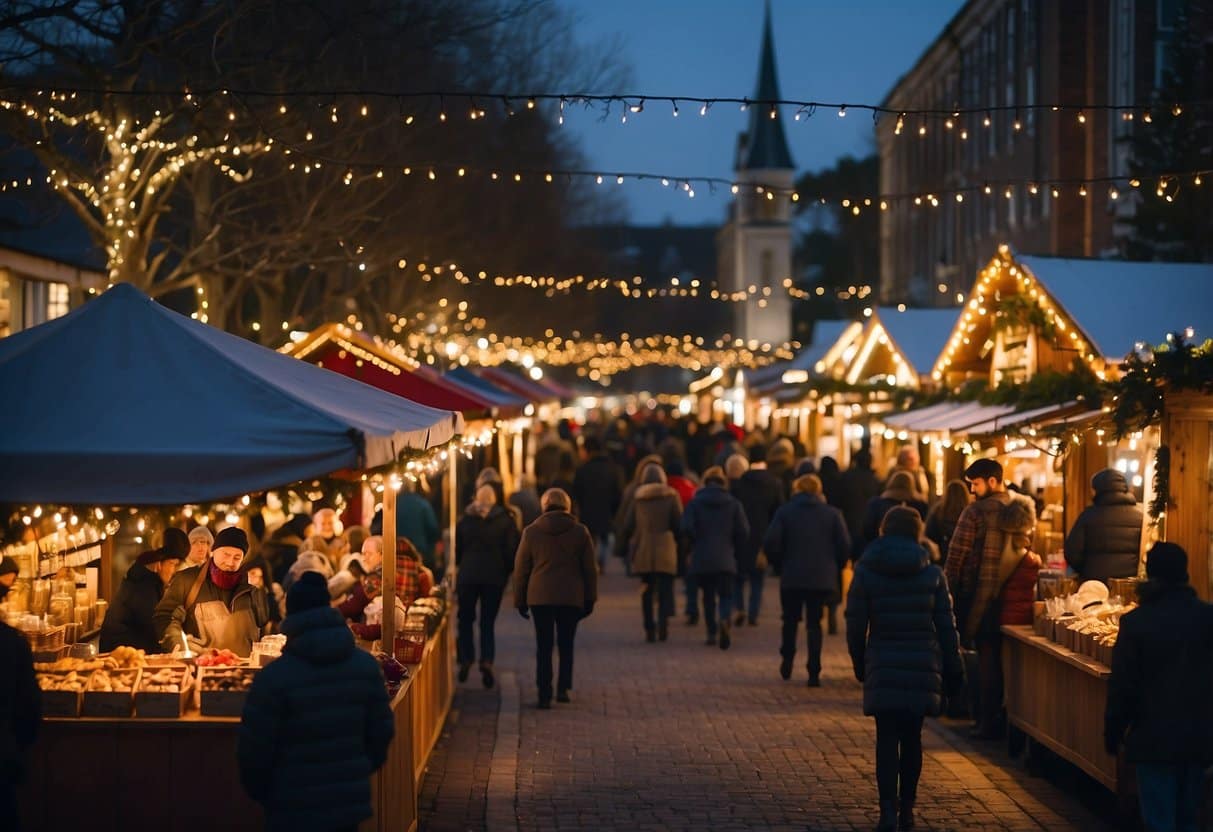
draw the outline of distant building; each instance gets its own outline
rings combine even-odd
[[[1087,102],[1141,105],[1161,82],[1180,2],[1159,0],[969,0],[886,97],[884,105],[894,110]],[[1084,199],[1075,184],[1056,200],[1047,188],[1013,188],[1009,199],[1003,187],[967,194],[962,204],[949,197],[932,209],[895,201],[881,215],[881,297],[885,303],[947,303],[971,286],[973,275],[995,255],[999,244],[1008,243],[1021,252],[1070,257],[1101,257],[1117,253],[1118,219],[1133,208],[1130,200],[1110,200],[1106,186],[1092,186]],[[1009,111],[972,114],[956,119],[951,129],[933,120],[922,137],[919,124],[908,118],[897,136],[895,116],[882,118],[876,127],[882,192],[919,194],[1001,181],[1089,180],[1128,174],[1128,137],[1134,123],[1107,111],[1084,112],[1081,124],[1075,112]]]
[[[716,337],[727,333],[733,337],[778,347],[792,340],[793,305],[783,281],[791,279],[793,238],[790,193],[794,185],[795,169],[780,116],[772,119],[770,107],[750,106],[748,129],[738,137],[734,161],[735,179],[753,186],[738,193],[723,226],[603,226],[587,229],[588,237],[606,256],[610,274],[622,277],[643,276],[649,287],[668,288],[676,278],[680,288],[688,288],[695,280],[705,299],[713,287],[726,294],[746,292],[751,298],[743,303],[724,304],[706,299],[698,304],[679,297],[655,301],[654,311],[644,313],[658,329],[657,316],[664,320],[677,317],[680,331]],[[769,8],[765,17],[754,101],[771,101],[780,99]],[[636,329],[634,309],[622,313],[609,303],[601,308],[613,321],[628,320],[627,329]],[[774,186],[777,192],[757,193],[757,186]]]
[[[64,315],[83,302],[88,296],[104,290],[108,284],[104,272],[12,248],[0,246],[0,337],[4,337]]]

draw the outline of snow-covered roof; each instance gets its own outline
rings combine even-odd
[[[1213,263],[1130,262],[1093,259],[1074,259],[1017,255],[1014,260],[1028,269],[1091,339],[1104,357],[1120,358],[1133,350],[1136,343],[1159,344],[1170,334],[1192,327],[1198,340],[1213,336]]]
[[[876,312],[886,332],[903,356],[920,376],[929,376],[936,360],[947,343],[960,312],[957,308],[908,309],[901,311],[894,307],[879,307]]]
[[[984,405],[979,402],[945,402],[915,410],[892,414],[882,417],[881,421],[886,425],[917,432],[952,432],[961,430],[1014,412],[1015,408],[1009,405]]]

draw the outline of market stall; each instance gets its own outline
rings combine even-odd
[[[30,508],[30,519],[45,504],[79,509],[55,521],[67,529],[117,506],[181,505],[219,500],[342,471],[368,471],[383,476],[386,607],[395,607],[395,493],[408,462],[428,452],[431,464],[450,464],[459,453],[445,449],[464,429],[460,414],[429,408],[268,350],[171,312],[125,284],[66,316],[0,341],[0,388],[27,393],[9,400],[0,419],[0,502]],[[57,830],[86,822],[89,828],[261,828],[260,814],[236,782],[234,746],[244,694],[261,661],[273,659],[273,642],[254,645],[254,657],[233,667],[201,666],[203,657],[170,655],[158,666],[130,651],[100,657],[58,649],[42,671],[47,723],[33,754],[33,770],[21,793],[24,826]],[[417,775],[450,703],[451,651],[443,612],[419,610],[420,639],[413,671],[393,700],[399,727],[391,764],[379,776],[379,793],[415,792]],[[410,806],[381,803],[374,827],[408,830],[415,819],[415,798]],[[383,644],[398,646],[393,615],[383,619]],[[38,552],[31,568],[64,557],[64,552]],[[70,406],[47,407],[70,390]]]

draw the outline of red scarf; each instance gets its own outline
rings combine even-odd
[[[212,583],[223,590],[232,590],[239,583],[241,576],[241,571],[227,572],[219,569],[216,564],[212,561],[209,568],[209,576]]]

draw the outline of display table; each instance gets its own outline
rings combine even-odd
[[[208,717],[194,711],[175,719],[111,718],[44,718],[37,741],[30,754],[28,776],[18,791],[23,830],[86,829],[95,832],[144,829],[168,831],[264,830],[261,808],[247,797],[240,784],[235,752],[240,719],[227,717]],[[364,832],[387,830],[402,832],[416,828],[418,790],[424,768],[450,708],[453,691],[453,650],[448,615],[428,642],[421,665],[410,667],[411,675],[391,702],[397,730],[384,767],[372,777],[372,806],[376,815],[362,826]]]
[[[1005,706],[1010,724],[1081,769],[1111,790],[1117,792],[1122,779],[1117,758],[1106,753],[1103,741],[1103,726],[1110,668],[1100,662],[1072,651],[1036,634],[1030,626],[1003,626],[1002,658],[1005,682]]]

